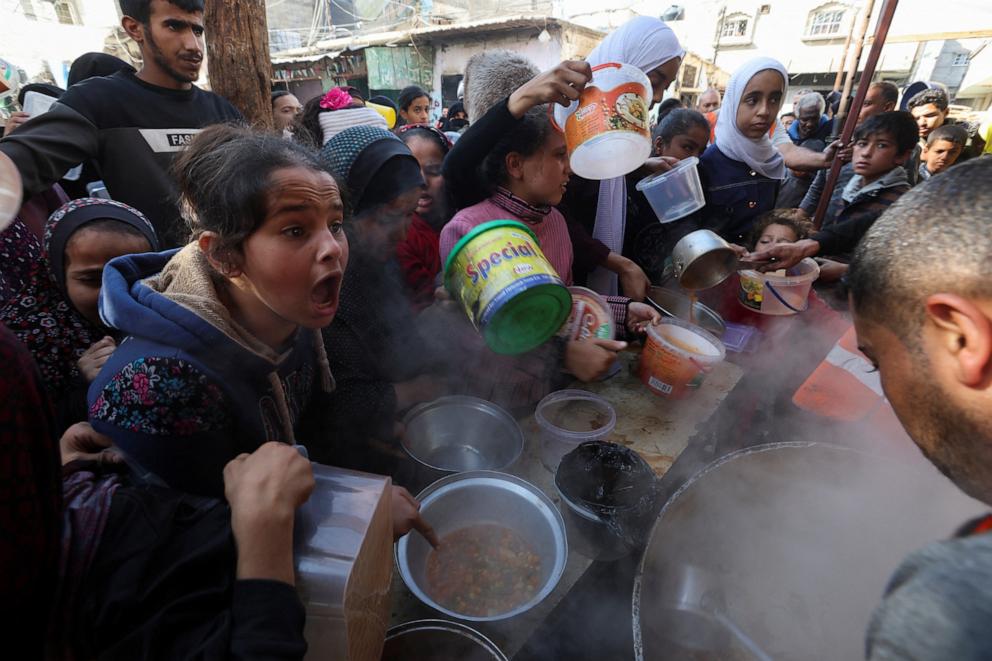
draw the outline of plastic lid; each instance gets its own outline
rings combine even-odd
[[[511,227],[514,229],[526,231],[537,243],[536,234],[529,228],[521,222],[507,219],[505,220],[495,220],[484,223],[474,228],[460,239],[454,246],[446,259],[443,270],[445,281],[447,281],[449,271],[457,255],[468,243],[481,234],[492,229],[500,227]]]
[[[564,286],[549,283],[527,289],[506,302],[485,326],[483,333],[486,343],[494,352],[502,354],[520,354],[531,350],[539,346],[555,335],[567,318],[572,308],[572,297]]]

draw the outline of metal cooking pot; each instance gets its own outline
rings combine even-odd
[[[414,659],[418,661],[448,661],[455,659],[462,661],[507,661],[507,658],[495,644],[481,633],[467,626],[454,622],[436,619],[429,619],[409,622],[390,628],[387,633],[381,661],[404,661]]]
[[[408,412],[403,421],[405,429],[401,443],[404,449],[416,463],[415,473],[409,482],[414,492],[449,474],[475,470],[505,470],[514,464],[523,450],[524,438],[520,427],[511,415],[498,406],[480,398],[465,396],[447,396],[416,406]]]
[[[659,514],[640,565],[633,593],[634,650],[639,661],[685,657],[678,651],[698,649],[708,641],[723,647],[712,658],[834,659],[862,657],[865,629],[893,571],[908,553],[932,541],[944,538],[965,520],[987,509],[960,492],[924,459],[890,458],[834,445],[811,443],[779,443],[746,449],[724,457],[695,475],[672,497]],[[727,634],[710,633],[723,628]]]
[[[672,257],[674,275],[684,289],[691,290],[707,289],[717,285],[736,271],[738,267],[739,257],[730,244],[712,231],[703,229],[691,232],[678,241],[673,250]]]
[[[529,544],[541,560],[541,587],[532,598],[506,612],[488,616],[475,616],[457,612],[439,605],[431,596],[427,578],[427,561],[432,548],[422,535],[405,535],[395,544],[395,556],[399,573],[407,588],[423,603],[449,616],[468,621],[493,621],[506,619],[528,611],[539,603],[553,591],[562,575],[568,555],[568,547],[563,519],[557,507],[539,488],[515,476],[489,471],[472,471],[448,476],[431,485],[416,497],[421,504],[420,513],[433,527],[442,541],[447,534],[469,526],[485,523],[493,524],[510,529]]]
[[[650,288],[646,301],[661,313],[674,318],[693,323],[710,332],[718,338],[722,338],[726,330],[726,324],[720,315],[707,306],[697,301],[693,304],[689,297],[677,291],[663,287],[654,286]],[[690,316],[690,305],[692,305],[692,313]]]

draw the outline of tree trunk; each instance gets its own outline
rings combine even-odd
[[[272,130],[273,124],[271,105],[271,66],[265,4],[264,0],[212,0],[206,4],[205,23],[209,80],[212,91],[227,99],[242,113],[250,125],[261,130]]]

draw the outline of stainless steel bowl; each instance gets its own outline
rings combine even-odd
[[[689,297],[677,291],[663,287],[651,287],[647,298],[647,302],[665,315],[695,324],[712,333],[718,338],[722,338],[726,330],[726,325],[722,317],[710,308],[697,301],[693,306]],[[690,304],[693,313],[690,321]]]
[[[554,590],[564,570],[568,553],[564,521],[554,503],[538,488],[515,476],[489,471],[473,471],[449,476],[434,483],[418,495],[422,514],[442,539],[447,534],[468,526],[490,523],[511,529],[528,543],[541,559],[541,587],[533,598],[507,612],[490,616],[472,616],[456,612],[439,605],[429,594],[426,578],[426,564],[431,547],[420,534],[405,535],[396,545],[396,561],[400,575],[409,590],[425,604],[447,615],[466,621],[492,621],[506,619],[527,611],[539,603]]]
[[[736,253],[726,241],[712,231],[703,229],[692,232],[678,241],[673,249],[672,258],[675,277],[684,289],[691,290],[707,289],[717,285],[737,270],[739,259]]]
[[[524,438],[521,429],[512,416],[501,408],[485,400],[466,396],[447,396],[415,407],[408,412],[404,419],[405,430],[402,442],[403,449],[419,464],[414,488],[425,486],[448,474],[474,470],[505,470],[516,462],[523,450]]]
[[[437,619],[427,619],[408,622],[391,628],[387,633],[383,652],[381,657],[382,661],[449,661],[453,659],[460,661],[507,661],[507,658],[492,641],[474,629],[460,623]]]

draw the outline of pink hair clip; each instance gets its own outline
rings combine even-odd
[[[336,110],[349,107],[353,101],[352,95],[340,88],[335,87],[328,91],[326,95],[319,101],[319,106],[324,109]]]

